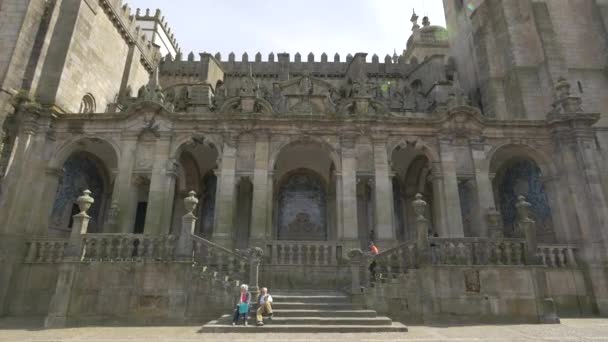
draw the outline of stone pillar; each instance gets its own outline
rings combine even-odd
[[[216,200],[216,205],[215,226],[213,234],[213,241],[228,248],[232,248],[235,216],[234,214],[236,201],[236,164],[237,140],[235,136],[225,136],[222,153],[220,170],[218,180],[218,186]]]
[[[447,235],[444,237],[464,237],[464,232],[461,214],[461,209],[456,172],[456,166],[455,155],[450,145],[450,141],[445,139],[440,139],[440,149],[441,167],[443,174],[443,184],[445,200],[446,220]]]
[[[182,222],[180,231],[176,246],[176,259],[179,261],[191,261],[192,259],[193,244],[192,235],[195,234],[197,217],[193,213],[199,201],[196,197],[196,191],[190,191],[188,195],[184,200],[184,206],[187,213],[182,218]]]
[[[42,193],[40,195],[40,215],[32,215],[30,226],[32,235],[43,236],[47,234],[49,223],[49,217],[52,210],[60,179],[63,177],[63,171],[58,168],[47,168],[45,171]]]
[[[135,215],[136,206],[132,203],[135,201],[134,197],[137,196],[136,190],[133,185],[132,176],[134,166],[135,156],[137,145],[137,136],[133,135],[123,136],[121,143],[121,153],[118,165],[118,172],[113,189],[111,205],[111,213],[116,215],[114,224],[110,218],[108,218],[109,232],[114,232],[129,233],[133,230],[132,223],[132,219]],[[116,210],[112,209],[115,205]]]
[[[393,195],[392,186],[390,178],[391,171],[389,166],[386,142],[386,137],[373,137],[373,144],[375,168],[375,224],[374,230],[375,230],[378,244],[386,246],[394,243],[396,237],[393,225]]]
[[[440,162],[432,162],[432,172],[431,176],[432,180],[433,200],[433,210],[434,218],[433,216],[434,228],[435,232],[441,237],[445,237],[448,236],[448,229],[446,226],[446,209],[444,193],[443,178]]]
[[[259,293],[259,270],[264,253],[262,249],[258,247],[253,247],[246,250],[246,254],[248,258],[250,263],[249,276],[249,288],[252,293]]]
[[[269,136],[266,134],[259,134],[256,138],[255,163],[253,182],[253,197],[252,202],[250,246],[255,246],[259,247],[263,246],[264,241],[270,238],[268,234],[268,228],[270,224],[268,212],[268,189],[272,185],[269,181],[268,165],[269,163]]]
[[[343,137],[341,143],[342,170],[340,179],[341,181],[341,190],[338,194],[340,197],[342,224],[341,235],[338,235],[338,239],[342,240],[351,248],[359,246],[359,229],[357,209],[357,160],[355,154],[355,137]]]
[[[474,166],[476,187],[477,191],[478,207],[479,207],[477,220],[478,220],[480,229],[479,236],[482,237],[487,237],[491,235],[488,221],[486,215],[496,209],[496,206],[494,198],[492,182],[490,177],[489,168],[489,160],[487,160],[485,151],[481,148],[476,148],[472,145],[472,154]]]
[[[149,197],[145,223],[145,233],[152,235],[161,235],[168,234],[170,229],[175,188],[176,170],[175,161],[169,159],[171,144],[171,135],[162,135],[156,142],[154,161],[150,183]]]
[[[544,188],[551,210],[552,220],[557,242],[564,243],[578,241],[580,238],[580,232],[576,231],[572,231],[572,227],[576,227],[576,223],[572,216],[569,215],[569,209],[562,199],[568,196],[567,192],[560,185],[558,177],[545,176],[540,180],[543,182]]]
[[[65,327],[67,320],[72,289],[77,275],[81,251],[82,239],[81,235],[87,233],[87,228],[91,217],[87,214],[87,210],[93,205],[94,201],[89,190],[85,190],[82,195],[77,200],[78,205],[81,212],[73,217],[73,225],[68,249],[66,252],[68,262],[63,262],[59,268],[59,272],[54,293],[49,304],[49,310],[44,323],[45,328],[60,328]]]
[[[353,296],[362,294],[361,293],[362,284],[361,279],[361,265],[365,259],[364,254],[361,249],[351,249],[348,253],[349,260],[351,272],[351,293]]]
[[[427,264],[431,261],[430,255],[429,232],[429,224],[428,220],[425,216],[426,210],[428,204],[423,200],[423,196],[419,193],[415,195],[415,199],[412,203],[416,217],[416,246],[418,257],[418,264]]]
[[[523,235],[526,241],[526,260],[528,264],[536,264],[536,254],[538,246],[537,239],[537,235],[535,221],[530,218],[531,204],[526,201],[525,197],[520,195],[516,204],[517,218],[517,224],[518,228],[516,232],[516,236],[521,236]]]

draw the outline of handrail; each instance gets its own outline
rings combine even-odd
[[[197,235],[193,234],[191,234],[191,235],[195,241],[196,240],[206,245],[206,246],[221,250],[223,252],[239,259],[246,261],[249,259],[243,255],[236,252],[228,249],[218,244],[212,242]]]

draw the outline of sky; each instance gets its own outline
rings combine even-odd
[[[235,52],[237,61],[245,51],[251,60],[259,50],[266,61],[269,52],[286,52],[292,55],[299,51],[304,61],[310,52],[315,53],[315,59],[319,61],[321,53],[326,52],[331,60],[337,51],[344,59],[348,53],[367,52],[370,57],[375,53],[382,57],[395,51],[402,52],[411,33],[411,18],[413,8],[420,17],[420,24],[424,15],[428,15],[432,25],[445,26],[442,0],[220,0],[127,0],[133,9],[140,8],[161,9],[177,38],[181,48],[185,55],[192,51],[197,55],[202,52],[221,53],[224,60],[230,52]]]

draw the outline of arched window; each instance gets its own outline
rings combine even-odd
[[[79,113],[83,114],[87,114],[94,113],[96,110],[96,103],[95,99],[92,94],[88,93],[83,97],[80,108]]]

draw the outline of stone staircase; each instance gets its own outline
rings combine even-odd
[[[400,323],[393,322],[390,318],[380,316],[373,310],[362,310],[354,308],[349,297],[343,293],[331,291],[278,291],[270,292],[273,297],[273,309],[274,313],[272,321],[264,319],[265,326],[259,327],[255,326],[255,307],[253,308],[248,321],[250,325],[246,327],[242,325],[231,326],[232,314],[225,315],[218,319],[207,323],[201,329],[201,333],[250,333],[291,332],[309,333],[320,332],[343,333],[370,332],[407,332],[407,327]]]

